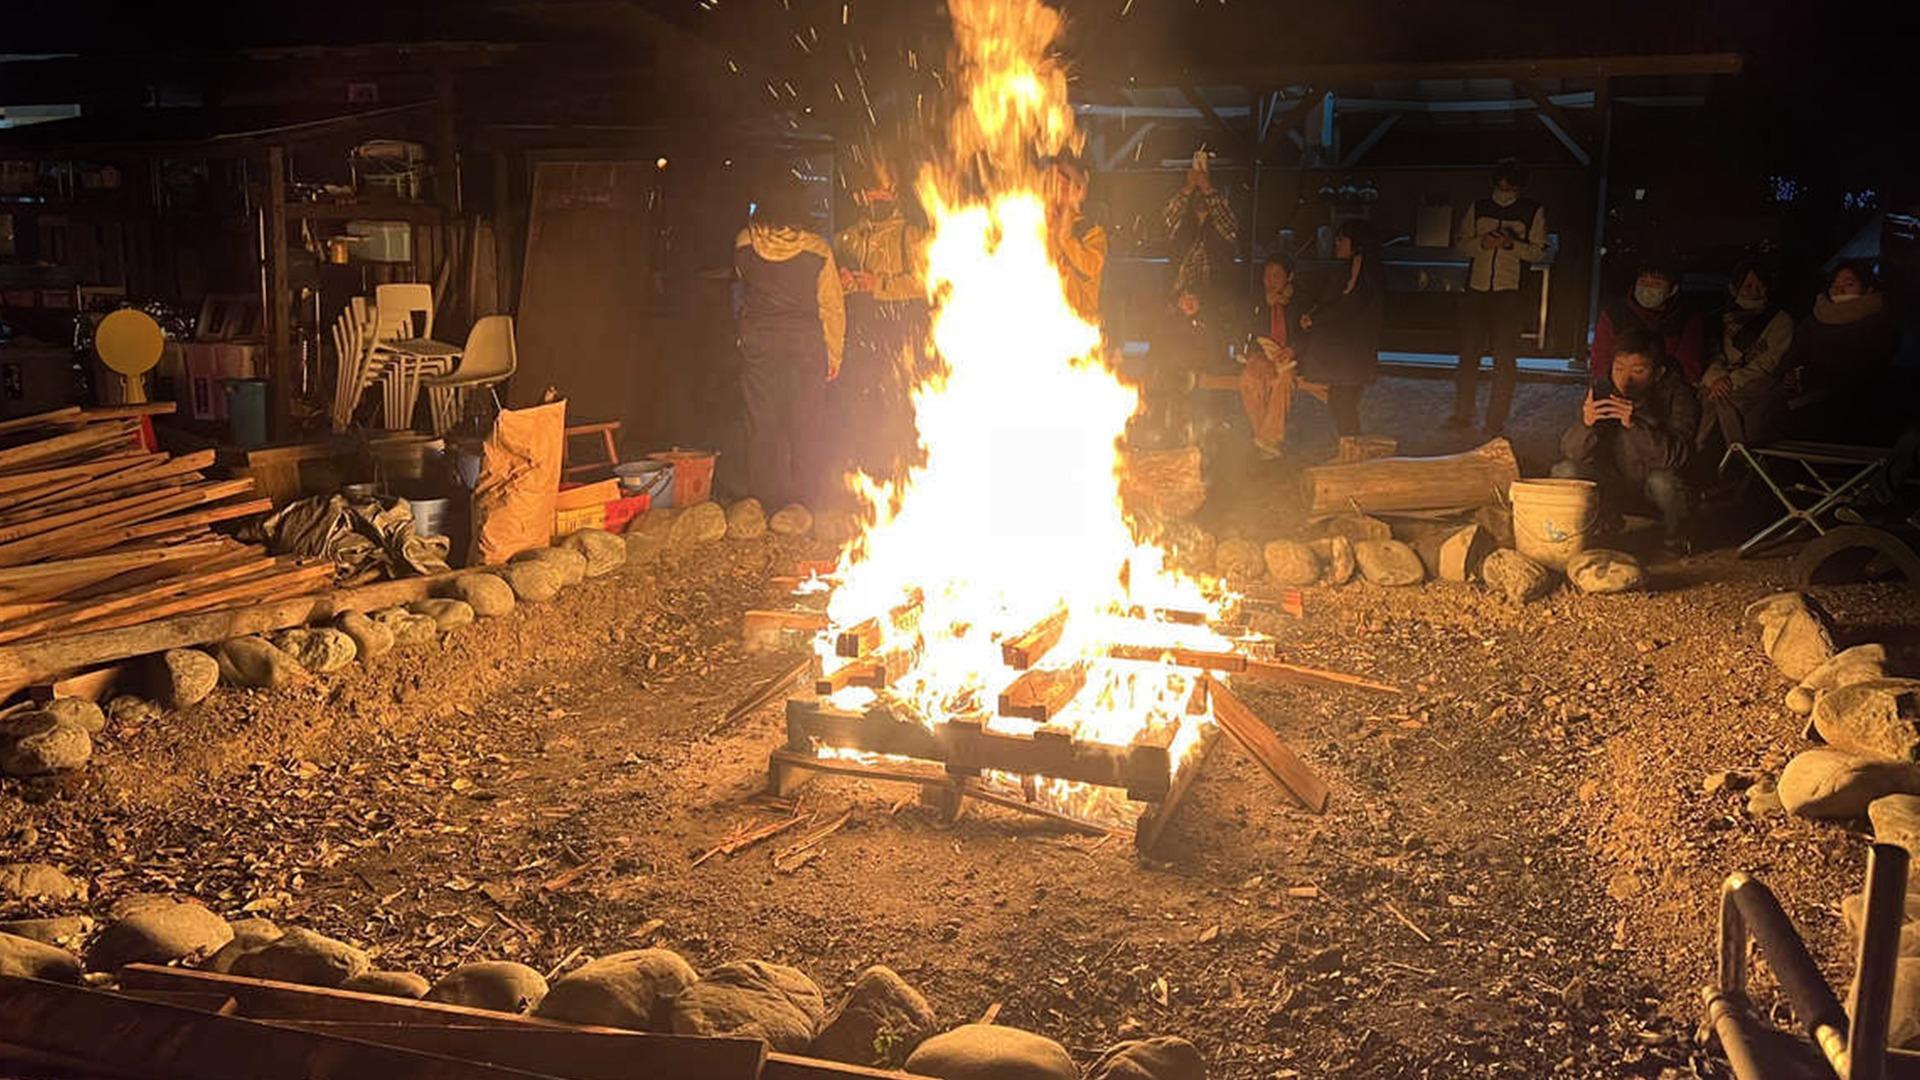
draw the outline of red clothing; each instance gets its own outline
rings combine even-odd
[[[1267,336],[1279,346],[1286,346],[1288,341],[1288,306],[1281,304],[1269,305],[1269,332]]]
[[[1681,309],[1676,300],[1663,309],[1646,309],[1629,297],[1605,306],[1596,326],[1590,354],[1590,372],[1595,385],[1609,380],[1616,337],[1628,319],[1637,319],[1640,325],[1661,335],[1668,360],[1676,365],[1689,385],[1697,386],[1705,369],[1705,335],[1703,321],[1697,313]]]

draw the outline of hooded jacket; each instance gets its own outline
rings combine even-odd
[[[830,371],[838,371],[844,351],[845,329],[844,298],[834,257],[825,240],[816,233],[785,227],[753,225],[741,230],[736,240],[735,269],[745,288],[740,315],[741,329],[817,334],[825,347]]]

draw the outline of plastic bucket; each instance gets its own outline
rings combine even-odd
[[[427,537],[445,535],[446,518],[450,505],[450,500],[444,497],[407,499],[413,518],[413,530],[416,536]]]
[[[673,466],[672,493],[672,506],[689,507],[706,501],[710,498],[717,452],[676,449],[650,454],[651,460],[669,462]]]
[[[267,381],[262,379],[225,379],[223,385],[227,401],[226,413],[229,423],[229,438],[235,445],[243,447],[263,446],[267,440]]]
[[[1546,566],[1563,570],[1570,558],[1585,549],[1588,535],[1597,514],[1599,501],[1597,485],[1589,480],[1556,478],[1514,481],[1509,487],[1515,544],[1519,552]]]
[[[674,505],[676,470],[672,462],[650,458],[618,465],[613,469],[623,495],[647,495],[650,507],[665,507]]]

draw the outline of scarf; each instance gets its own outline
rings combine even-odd
[[[1744,355],[1762,335],[1780,309],[1770,302],[1758,310],[1750,312],[1731,305],[1722,313],[1723,333],[1730,333],[1729,342],[1738,354]]]
[[[1824,291],[1815,300],[1813,314],[1816,321],[1828,325],[1844,325],[1861,321],[1884,311],[1884,295],[1876,292],[1863,294],[1859,299],[1845,303],[1834,302]]]

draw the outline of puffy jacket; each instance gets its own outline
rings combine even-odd
[[[1377,371],[1385,302],[1383,275],[1376,256],[1365,255],[1361,270],[1350,291],[1347,287],[1349,273],[1335,273],[1329,278],[1317,304],[1311,310],[1311,327],[1307,334],[1303,375],[1314,381],[1337,385],[1363,385],[1373,380]]]
[[[1688,384],[1697,386],[1703,373],[1705,344],[1703,323],[1699,316],[1675,299],[1659,310],[1644,308],[1630,297],[1619,297],[1605,305],[1596,326],[1590,356],[1590,371],[1595,385],[1610,379],[1615,340],[1620,333],[1632,326],[1639,325],[1662,336],[1668,361],[1677,366]]]

